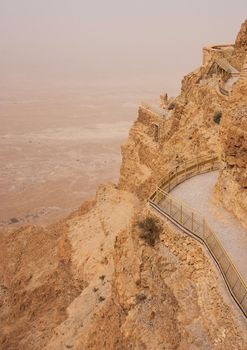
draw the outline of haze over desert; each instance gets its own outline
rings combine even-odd
[[[150,86],[140,87],[141,82],[132,80],[117,82],[113,80],[109,82],[95,81],[86,82],[82,81],[46,81],[46,85],[40,78],[36,81],[23,78],[22,82],[16,77],[15,85],[11,85],[9,80],[1,84],[0,113],[1,134],[0,139],[0,195],[1,199],[0,214],[0,227],[15,226],[28,223],[34,223],[47,224],[65,216],[80,206],[84,200],[93,196],[99,184],[106,181],[116,182],[118,177],[121,159],[121,146],[127,138],[129,129],[135,117],[141,99],[152,100],[154,93]],[[158,91],[161,81],[154,78],[150,80]]]
[[[224,33],[220,31],[216,34],[207,25],[207,30],[199,35],[182,15],[182,10],[176,14],[180,20],[178,27],[168,12],[159,12],[158,7],[165,9],[164,4],[158,3],[157,9],[144,2],[132,3],[131,8],[110,1],[106,7],[99,3],[96,11],[93,4],[75,1],[73,6],[69,7],[65,2],[51,1],[48,12],[45,3],[26,0],[20,3],[1,2],[1,21],[4,34],[1,38],[0,66],[1,72],[0,93],[0,227],[13,226],[28,223],[48,223],[65,216],[94,194],[99,184],[106,181],[117,181],[121,158],[121,146],[127,138],[130,125],[134,121],[140,101],[154,100],[159,103],[158,96],[165,91],[174,96],[178,93],[180,86],[180,77],[196,65],[200,66],[201,60],[199,47],[207,40],[224,38],[226,30],[233,37],[234,32],[226,28]],[[187,32],[183,39],[185,43],[177,45],[183,27]],[[194,49],[182,58],[185,46]],[[237,15],[232,26],[238,27]],[[173,12],[176,8],[175,2],[169,9]],[[206,29],[207,17],[203,15],[204,24]],[[216,15],[212,20],[218,23],[219,19]],[[149,17],[150,27],[144,24]],[[167,35],[170,30],[174,31],[172,36]],[[187,12],[187,7],[182,5]],[[193,7],[192,12],[197,10]]]
[[[0,350],[247,350],[247,66],[247,37],[246,0],[171,1],[155,0],[96,1],[92,0],[0,0],[0,298]]]

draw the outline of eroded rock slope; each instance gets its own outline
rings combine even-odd
[[[197,242],[178,231],[162,218],[157,218],[160,226],[160,238],[152,248],[141,238],[138,223],[152,214],[146,204],[148,196],[165,173],[181,161],[203,154],[218,153],[222,159],[222,167],[217,189],[218,198],[244,222],[246,213],[245,192],[246,153],[245,120],[246,93],[243,66],[246,37],[245,29],[241,29],[236,45],[205,48],[203,65],[183,79],[181,94],[176,98],[165,101],[162,114],[153,111],[152,106],[140,106],[138,117],[130,131],[128,140],[122,149],[123,159],[118,187],[109,183],[100,187],[94,200],[86,203],[67,219],[46,228],[25,227],[12,232],[5,232],[1,234],[0,297],[1,349],[31,350],[46,349],[54,350],[69,349],[141,349],[155,350],[164,349],[247,349],[246,323],[227,291],[220,275],[206,251]],[[241,84],[235,71],[242,71]],[[225,185],[229,190],[226,194],[223,190]],[[230,65],[233,76],[227,71]]]

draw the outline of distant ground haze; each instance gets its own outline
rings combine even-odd
[[[159,0],[153,2],[140,0],[120,2],[109,0],[103,2],[74,0],[70,2],[63,0],[41,1],[21,0],[1,0],[0,5],[0,72],[1,76],[0,85],[0,227],[33,222],[47,223],[66,215],[81,204],[85,198],[93,196],[98,185],[105,181],[117,181],[121,159],[120,146],[127,138],[129,127],[136,117],[138,106],[142,100],[157,100],[162,91],[174,96],[179,92],[181,77],[201,64],[201,49],[204,44],[233,42],[246,13],[246,1],[238,0],[230,4],[222,0],[203,3],[193,0],[188,3],[176,0],[171,3]]]
[[[99,183],[106,181],[116,181],[118,176],[120,161],[120,145],[126,139],[133,115],[132,110],[137,107],[131,98],[126,98],[122,91],[122,100],[113,101],[115,96],[110,93],[99,96],[94,93],[87,95],[81,91],[65,91],[59,94],[49,91],[33,96],[32,92],[17,97],[12,94],[8,97],[2,98],[0,102],[1,111],[0,164],[0,195],[1,199],[0,216],[0,225],[4,227],[17,219],[19,223],[35,222],[47,223],[66,215],[81,204],[83,200],[93,195]]]

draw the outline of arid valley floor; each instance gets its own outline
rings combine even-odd
[[[24,81],[25,86],[14,89],[7,89],[1,86],[0,113],[0,194],[1,201],[0,212],[0,228],[13,227],[21,224],[32,223],[47,224],[65,216],[80,205],[85,199],[94,195],[97,187],[101,182],[110,181],[116,181],[118,177],[121,158],[121,152],[120,147],[126,138],[132,121],[135,117],[141,93],[137,90],[130,93],[126,87],[122,86],[114,91],[113,87],[98,89],[75,85],[37,88],[30,86]]]

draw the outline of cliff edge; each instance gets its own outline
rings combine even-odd
[[[246,20],[234,45],[219,45],[203,48],[203,65],[186,76],[182,82],[181,94],[173,99],[162,96],[161,106],[140,105],[137,118],[129,133],[128,141],[123,145],[121,173],[118,185],[108,184],[100,186],[95,199],[87,202],[68,218],[46,228],[30,226],[21,228],[13,232],[3,232],[1,242],[2,262],[0,266],[1,285],[0,290],[1,324],[0,339],[1,349],[35,350],[42,349],[58,350],[65,349],[146,349],[150,350],[169,349],[247,349],[247,326],[239,310],[232,300],[216,267],[203,247],[191,238],[176,229],[168,221],[157,217],[160,235],[154,246],[147,244],[141,237],[140,222],[152,215],[146,203],[149,196],[161,178],[179,163],[197,155],[216,153],[223,159],[215,194],[216,198],[237,215],[242,222],[247,224],[246,183],[246,59]]]

